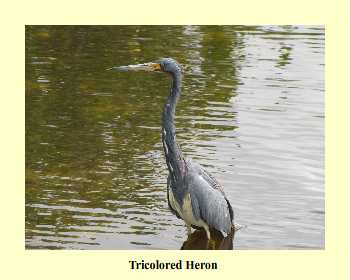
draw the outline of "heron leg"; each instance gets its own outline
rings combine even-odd
[[[188,237],[189,236],[191,235],[191,225],[187,224],[186,224]]]
[[[207,238],[209,241],[211,239],[209,227],[207,225],[203,225],[204,228],[206,232]]]

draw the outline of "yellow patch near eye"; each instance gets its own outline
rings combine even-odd
[[[161,70],[161,65],[158,63],[157,63],[153,66],[154,68],[154,70]]]

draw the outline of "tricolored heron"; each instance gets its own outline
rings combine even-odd
[[[176,141],[175,125],[174,121],[176,105],[181,93],[182,73],[182,69],[178,62],[171,58],[163,58],[156,62],[133,65],[113,67],[109,70],[128,71],[161,71],[170,74],[172,81],[170,93],[164,106],[162,118],[162,138],[163,146],[166,162],[169,172],[167,183],[167,195],[169,208],[178,218],[183,219],[187,226],[189,235],[191,232],[191,227],[205,229],[208,240],[210,240],[210,229],[214,229],[220,232],[225,237],[234,230],[233,221],[234,215],[231,205],[224,192],[222,187],[214,177],[202,167],[191,160],[184,157],[180,148]]]

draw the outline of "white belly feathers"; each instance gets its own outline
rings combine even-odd
[[[169,187],[169,201],[171,206],[180,216],[183,219],[187,225],[195,225],[195,226],[207,228],[207,224],[202,220],[200,219],[196,220],[193,214],[192,208],[191,197],[189,193],[187,193],[184,199],[182,210],[179,204],[176,200],[173,194],[171,187]]]

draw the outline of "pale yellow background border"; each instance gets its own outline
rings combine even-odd
[[[1,257],[0,279],[9,279],[123,279],[127,278],[170,279],[179,279],[179,277],[223,277],[230,279],[350,279],[349,267],[349,204],[350,184],[349,180],[350,162],[349,147],[350,143],[349,134],[350,127],[349,112],[350,108],[349,71],[350,33],[349,10],[344,1],[310,1],[306,0],[274,1],[269,0],[251,1],[192,1],[188,0],[166,1],[151,0],[139,1],[128,0],[124,1],[66,1],[28,1],[1,2],[1,50],[0,54],[1,84],[1,197]],[[24,117],[25,113],[24,100],[24,29],[26,24],[219,24],[317,24],[326,26],[326,250],[312,251],[235,251],[231,252],[187,251],[44,251],[24,250]],[[180,259],[218,261],[219,271],[130,271],[128,260],[135,259],[172,261]]]

